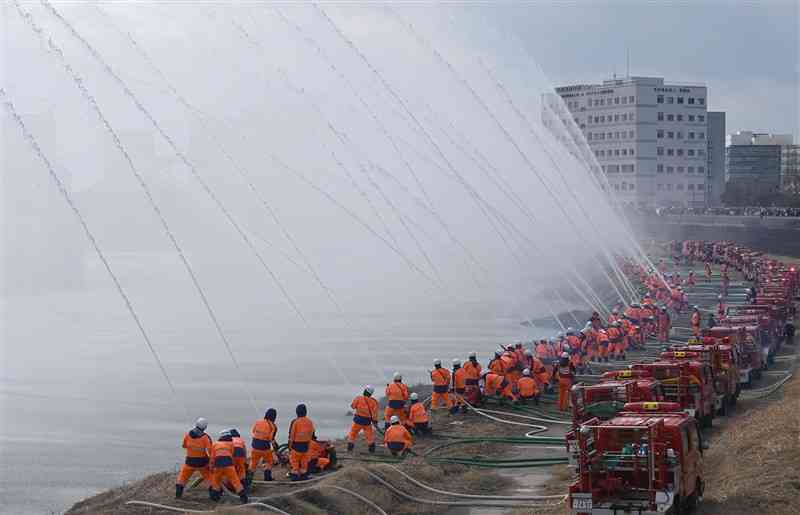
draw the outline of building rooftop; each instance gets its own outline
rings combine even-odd
[[[759,133],[751,131],[738,131],[727,136],[726,141],[726,146],[737,145],[767,145],[778,146],[791,145],[794,143],[792,134],[781,134]]]

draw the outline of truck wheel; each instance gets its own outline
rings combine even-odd
[[[713,424],[713,413],[708,413],[704,415],[703,415],[701,419],[701,427],[706,428],[711,428]]]

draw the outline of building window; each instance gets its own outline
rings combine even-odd
[[[704,98],[697,98],[697,103],[700,105],[704,105]]]
[[[672,191],[673,187],[673,185],[671,184],[667,184],[667,189],[668,191]]]
[[[695,104],[695,98],[693,97],[688,97],[688,104],[691,105]]]
[[[600,123],[604,123],[605,121],[605,116],[600,116]]]
[[[667,174],[671,174],[674,173],[674,167],[670,166],[667,166],[666,171],[667,169]]]
[[[663,173],[664,169],[664,168],[663,164],[658,164],[657,167],[657,173]]]
[[[683,121],[683,115],[681,114],[677,114],[676,116],[676,120],[679,122]]]
[[[661,156],[664,155],[664,147],[657,147],[657,155]]]
[[[614,116],[614,121],[617,122],[619,121],[619,116],[620,115],[616,114]]]
[[[705,137],[705,133],[703,132],[698,132],[698,139],[704,139]]]
[[[676,189],[679,191],[683,191],[684,189],[684,185],[681,183],[680,183],[676,185]]]
[[[664,95],[657,95],[657,103],[659,104],[663,104],[664,102]]]
[[[688,190],[690,191],[694,191],[695,187],[694,189],[694,184],[690,184],[692,183],[688,184]]]
[[[687,156],[692,157],[695,155],[695,150],[693,149],[688,149],[687,152]]]
[[[615,149],[614,151],[614,155],[617,156],[621,155],[620,154],[620,150],[619,149]]]
[[[632,122],[634,121],[635,117],[633,112],[631,112],[630,114],[629,112],[628,120]]]
[[[689,166],[688,168],[687,166],[687,173],[691,174],[694,173],[694,168],[693,166]]]
[[[658,129],[657,132],[657,138],[664,138],[664,131],[660,129]]]
[[[627,97],[622,97],[622,104],[626,104],[628,103],[627,101]]]
[[[676,135],[677,139],[683,139],[683,135],[682,131],[677,131]]]
[[[606,133],[606,139],[612,139],[613,134],[611,132],[607,132],[609,133]]]
[[[670,139],[674,139],[674,132],[672,131],[668,131],[667,133],[667,137]]]
[[[670,96],[668,97],[667,98],[667,104],[673,104],[674,102],[674,97]]]
[[[700,174],[704,174],[705,172],[705,168],[703,166],[699,166],[697,169],[697,173]]]
[[[705,187],[704,183],[699,183],[701,184],[697,184],[697,190],[702,191],[704,191]]]
[[[682,149],[677,149],[676,153],[678,157],[679,156],[683,156],[684,152],[684,150]]]
[[[688,139],[695,139],[695,133],[693,131],[689,131],[691,132],[688,132]]]
[[[594,135],[590,132],[587,132],[587,141],[592,141],[592,137]]]
[[[658,184],[657,185],[657,190],[662,191],[663,189],[663,187],[664,185],[660,183]]]
[[[632,157],[634,154],[634,149],[632,148],[630,150],[629,148],[629,153]]]
[[[667,155],[669,156],[673,156],[674,154],[674,150],[673,148],[669,148],[668,150],[667,148]]]
[[[706,155],[706,153],[704,149],[698,149],[697,151],[697,155],[701,157]]]
[[[674,121],[674,115],[672,114],[668,114],[667,117],[667,121]]]
[[[630,104],[634,104],[635,102],[635,97],[633,96],[629,96],[628,99]]]
[[[704,122],[705,120],[705,115],[698,115],[698,121],[700,122]]]
[[[619,97],[615,97],[614,100],[614,104],[617,105],[620,103],[620,99]]]
[[[621,117],[622,119],[622,121],[627,121],[627,113],[623,113]]]
[[[684,97],[677,97],[677,104],[683,104],[684,102]]]
[[[623,148],[621,152],[623,156],[627,156],[628,154],[628,150]]]
[[[692,114],[688,115],[688,121],[690,122],[694,122],[695,120],[695,115],[690,115]]]
[[[664,113],[662,112],[658,112],[657,115],[657,120],[659,121],[663,121],[664,119]]]
[[[677,173],[684,173],[684,167],[682,166],[678,166],[677,169]]]

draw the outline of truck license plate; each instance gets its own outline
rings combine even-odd
[[[592,511],[592,499],[583,499],[577,498],[579,499],[573,499],[573,510],[580,511]]]

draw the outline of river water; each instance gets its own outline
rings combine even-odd
[[[437,313],[393,309],[391,314],[376,311],[358,315],[354,323],[360,327],[355,338],[322,315],[315,317],[316,331],[284,329],[282,335],[272,323],[252,315],[225,326],[242,369],[239,375],[205,319],[168,296],[169,279],[153,275],[141,277],[151,291],[144,319],[178,393],[174,400],[162,376],[115,294],[99,271],[90,272],[85,290],[9,297],[2,302],[2,365],[0,373],[0,512],[19,514],[60,513],[77,500],[152,472],[175,469],[182,459],[180,440],[196,416],[208,417],[210,434],[234,425],[244,432],[267,407],[275,407],[279,414],[280,439],[284,439],[296,402],[306,402],[322,437],[343,437],[350,423],[346,413],[350,399],[368,382],[381,389],[394,369],[404,373],[407,384],[422,380],[434,357],[448,361],[475,349],[483,362],[499,342],[534,336],[545,330],[521,328],[518,317],[490,315],[474,306],[449,305]],[[250,407],[246,382],[255,399],[256,409]]]

